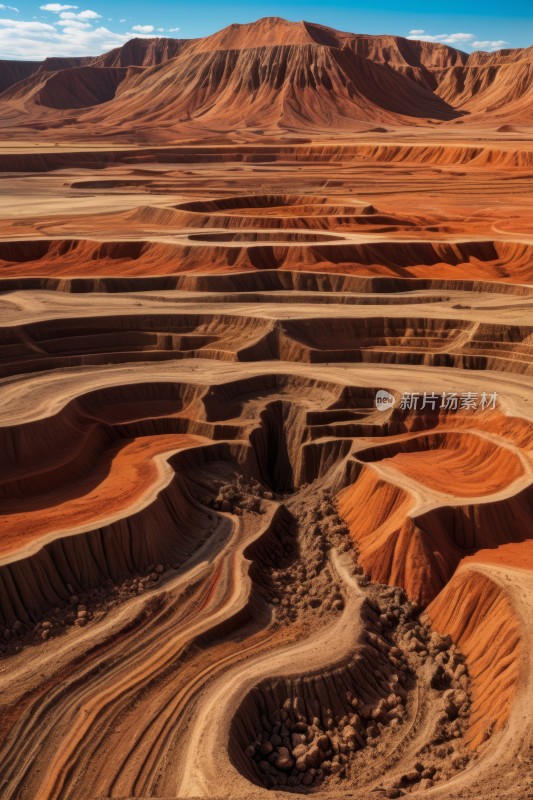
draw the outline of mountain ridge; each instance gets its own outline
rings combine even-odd
[[[479,124],[491,120],[499,124],[533,122],[533,47],[467,54],[447,45],[395,36],[349,33],[307,21],[291,22],[278,17],[266,17],[252,23],[234,24],[200,39],[134,38],[120,47],[93,58],[47,59],[43,62],[0,62],[0,118],[16,126],[45,125],[49,119],[53,127],[93,126],[114,134],[159,131],[178,138],[188,130],[198,136],[209,127],[225,134],[234,130],[267,129],[320,134],[332,128],[341,131],[359,130],[366,124],[413,125],[450,123],[464,117]]]

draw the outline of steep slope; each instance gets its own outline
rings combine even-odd
[[[505,50],[494,53],[477,52],[470,55],[466,63],[436,74],[437,80],[437,94],[456,108],[467,111],[471,114],[490,114],[494,116],[504,116],[515,121],[531,121],[533,117],[533,47],[525,49]]]
[[[123,45],[91,60],[92,66],[103,67],[154,66],[175,57],[189,44],[189,40],[176,39],[164,37],[158,38],[137,38],[130,40]]]
[[[207,129],[221,135],[250,131],[259,136],[280,130],[327,135],[362,130],[367,123],[396,125],[464,121],[494,125],[529,122],[533,119],[533,48],[467,54],[443,44],[411,40],[396,36],[355,34],[304,21],[292,22],[276,17],[267,17],[248,24],[233,24],[212,35],[198,39],[140,38],[92,59],[54,58],[21,66],[13,62],[0,62],[0,117],[7,121],[11,130],[48,122],[55,130],[67,123],[70,136],[82,125],[98,125],[98,133],[169,139],[202,136]],[[97,107],[84,115],[43,113],[43,106],[57,110]],[[136,74],[104,72],[135,67]],[[40,83],[42,75],[54,76]]]
[[[436,630],[443,635],[448,634],[467,656],[469,668],[474,680],[472,713],[468,737],[472,747],[478,746],[489,738],[492,733],[503,728],[509,717],[519,681],[521,655],[520,626],[509,595],[503,586],[482,570],[470,569],[466,565],[459,569],[447,585],[428,608],[428,613]]]
[[[0,100],[21,100],[26,105],[43,106],[49,109],[60,110],[86,108],[112,100],[120,83],[129,75],[129,68],[101,68],[88,66],[49,72],[38,72],[4,92]]]
[[[163,65],[133,77],[121,88],[115,102],[88,119],[105,124],[134,123],[138,128],[156,122],[167,125],[194,119],[228,129],[249,127],[348,128],[358,121],[400,121],[424,116],[440,119],[452,119],[457,113],[423,86],[417,86],[386,66],[375,64],[356,55],[348,49],[306,44],[294,44],[250,49],[215,50],[200,52],[186,50],[182,55]]]
[[[42,62],[32,61],[0,60],[0,93],[4,91],[20,81],[22,81],[30,76],[40,68]]]
[[[52,72],[89,65],[96,60],[91,57],[50,57],[42,61],[0,60],[0,94],[19,83],[23,82],[35,74]],[[97,62],[106,57],[105,55],[96,59]],[[23,94],[23,85],[20,88]],[[132,44],[129,41],[127,45]],[[25,84],[31,86],[34,84]]]
[[[3,800],[88,800],[92,798],[267,798],[353,799],[526,800],[531,795],[533,605],[531,520],[533,516],[532,283],[533,145],[526,140],[464,130],[366,132],[357,142],[332,141],[337,120],[323,124],[328,141],[208,142],[231,109],[230,124],[248,125],[248,105],[259,119],[289,119],[288,96],[315,125],[328,113],[377,113],[398,87],[416,85],[387,64],[368,61],[348,47],[307,42],[273,47],[183,52],[162,66],[130,68],[114,99],[98,106],[103,118],[136,83],[145,88],[142,103],[161,104],[145,135],[175,121],[163,102],[190,92],[180,82],[183,66],[199,58],[228,72],[206,72],[198,102],[198,142],[162,147],[110,142],[113,119],[83,125],[98,112],[38,107],[33,95],[61,89],[84,69],[97,76],[128,68],[94,66],[40,74],[24,109],[24,93],[11,101],[44,127],[43,141],[10,140],[1,155],[3,197],[0,251],[0,493],[0,754]],[[56,143],[47,127],[65,117],[79,142]],[[391,392],[397,404],[380,411],[376,392]],[[422,74],[424,49],[406,66]],[[239,63],[255,64],[253,73],[230,72]],[[231,91],[240,88],[243,116]]]
[[[242,80],[228,86],[217,83],[217,75],[226,72],[229,59],[231,70],[249,79],[253,92],[268,91],[271,79],[279,89],[272,71],[276,68],[283,77],[283,99],[284,109],[276,121],[282,125],[313,125],[315,113],[321,123],[331,115],[336,124],[341,120],[394,121],[387,115],[391,112],[412,118],[450,119],[463,114],[512,113],[520,118],[529,119],[532,91],[533,49],[504,50],[494,53],[477,52],[470,55],[442,44],[411,40],[395,36],[370,36],[345,32],[303,21],[294,23],[277,17],[269,17],[244,25],[233,24],[209,37],[182,43],[173,52],[186,52],[190,57],[176,70],[175,79],[178,83],[194,81],[193,70],[212,70],[215,74],[215,87],[203,82],[197,88],[206,96],[210,119],[219,115],[209,99],[216,92],[223,92],[225,104],[230,90],[243,91]],[[285,61],[278,48],[312,47],[318,58],[301,56],[302,62],[297,68],[292,57]],[[179,95],[167,96],[170,103],[176,103],[180,112],[194,117],[197,108],[181,108]],[[321,87],[335,98],[319,99],[313,95]],[[221,52],[246,51],[239,56],[213,57]],[[265,63],[263,48],[274,49],[269,65]],[[349,95],[349,103],[359,107],[345,109],[344,92]],[[298,73],[294,86],[290,86],[294,70]],[[312,100],[312,115],[305,107]],[[330,57],[326,58],[320,48],[326,48]],[[374,65],[383,67],[384,71],[373,70]],[[300,98],[302,91],[310,96]],[[436,96],[446,104],[439,105]],[[130,58],[128,63],[141,63]],[[381,112],[371,109],[376,104]],[[193,54],[203,56],[196,61]],[[399,75],[407,81],[397,81]],[[251,100],[256,106],[257,96]]]
[[[89,56],[81,57],[49,57],[40,63],[38,72],[48,72],[74,68],[91,65],[93,61],[93,57]]]
[[[329,27],[304,21],[292,22],[279,17],[265,17],[251,23],[241,24],[232,24],[212,35],[195,40],[191,44],[196,52],[237,49],[250,49],[267,46],[286,45],[319,44],[332,47],[341,47],[345,41],[354,38],[354,34],[338,31]]]
[[[0,94],[18,84],[14,94],[6,96],[5,101],[12,97],[23,97],[25,93],[31,93],[39,78],[34,82],[26,82],[28,78],[45,73],[53,73],[85,67],[112,68],[136,66],[141,67],[155,66],[177,56],[190,41],[161,37],[159,38],[137,38],[130,40],[123,45],[98,56],[72,57],[49,57],[42,61],[0,60]],[[109,78],[103,73],[98,73],[105,81]],[[96,94],[101,94],[97,89]]]
[[[442,44],[411,40],[395,36],[378,36],[354,35],[346,40],[346,46],[359,56],[374,63],[385,65],[409,79],[414,83],[422,85],[433,93],[438,86],[438,80],[437,73],[445,71],[456,66],[460,69],[467,60],[468,56],[463,52]],[[453,106],[453,98],[444,98],[448,102]]]

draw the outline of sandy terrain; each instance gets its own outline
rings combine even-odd
[[[464,55],[445,46],[347,34],[318,26],[267,20],[251,26],[233,26],[201,41],[139,40],[95,59],[0,64],[0,443],[0,689],[0,796],[6,800],[93,800],[107,798],[276,798],[308,794],[329,800],[412,797],[440,800],[533,799],[533,528],[533,148],[530,89],[522,79],[531,51]],[[202,64],[210,78],[201,105],[195,93],[169,97],[178,76],[197,76]],[[270,69],[285,64],[284,102],[272,101]],[[243,121],[244,75],[264,77]],[[304,77],[315,80],[316,103],[305,90],[297,109],[295,87]],[[388,391],[395,401],[385,411],[376,408],[376,391]],[[222,74],[226,101],[206,105]],[[145,99],[158,88],[165,111]],[[416,393],[417,408],[406,407],[405,396]]]

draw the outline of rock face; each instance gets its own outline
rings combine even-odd
[[[533,49],[467,54],[441,44],[412,41],[401,37],[354,34],[307,22],[291,22],[275,17],[243,25],[232,25],[208,37],[192,40],[167,39],[135,39],[99,57],[78,59],[53,58],[41,63],[0,62],[0,91],[14,87],[14,92],[0,96],[0,112],[16,123],[16,101],[39,122],[44,116],[40,105],[59,110],[87,108],[105,103],[107,108],[84,114],[83,124],[95,126],[110,133],[133,128],[139,132],[157,123],[168,136],[196,135],[214,125],[220,132],[280,130],[319,133],[363,130],[368,123],[380,125],[464,122],[531,122]],[[60,116],[60,123],[78,124],[69,114]],[[35,91],[35,82],[26,80],[38,72],[40,91]],[[138,69],[119,73],[131,67]]]
[[[12,86],[3,95],[5,101],[22,100],[49,109],[61,110],[89,108],[112,100],[120,83],[129,75],[129,70],[124,68],[95,68],[91,66],[81,66],[74,69],[63,69],[51,71],[37,71],[23,82]]]
[[[533,414],[531,405],[533,261],[533,146],[521,128],[529,113],[528,50],[470,56],[442,45],[346,33],[319,25],[268,18],[196,40],[139,39],[100,57],[2,65],[0,187],[0,752],[2,800],[82,800],[109,797],[265,798],[265,791],[342,800],[432,796],[438,800],[527,799],[531,798],[533,589]]]
[[[113,99],[120,83],[136,72],[135,68],[150,67],[175,57],[187,43],[185,40],[161,39],[133,39],[123,46],[96,58],[49,58],[42,62],[22,62],[6,61],[0,62],[0,91],[4,93],[1,101],[8,103],[14,100],[22,100],[27,104],[41,106],[57,110],[78,109],[92,107]]]
[[[42,62],[20,61],[0,60],[0,94],[11,86],[27,78],[40,68]]]
[[[318,44],[277,44],[262,47],[200,51],[189,47],[174,61],[162,68],[140,75],[124,85],[115,107],[115,113],[126,122],[136,118],[141,125],[146,112],[165,126],[175,121],[198,117],[234,129],[240,127],[273,127],[300,129],[346,128],[359,121],[392,122],[420,115],[437,119],[451,119],[459,115],[425,87],[410,81],[396,71],[361,57],[345,47],[341,48]],[[157,94],[158,102],[147,104],[148,92]],[[242,113],[243,102],[246,108],[244,121]]]
[[[140,67],[151,67],[162,63],[177,56],[188,45],[188,40],[160,37],[152,39],[135,38],[125,44],[91,60],[91,66],[112,68],[133,66]]]

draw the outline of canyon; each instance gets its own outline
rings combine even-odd
[[[334,800],[413,797],[458,800],[533,798],[533,490],[533,198],[532,49],[467,54],[444,45],[343,32],[311,23],[268,18],[193,40],[139,39],[95,58],[50,58],[43,62],[0,62],[0,441],[0,688],[0,795],[7,800],[93,800],[107,798],[279,798],[303,794]]]

